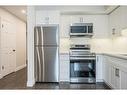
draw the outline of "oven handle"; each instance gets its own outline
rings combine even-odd
[[[82,58],[76,57],[78,58],[74,57],[70,57],[70,60],[96,60],[96,58],[94,57],[88,57]]]
[[[82,51],[86,52],[90,52],[90,50],[83,50],[79,49],[81,50],[70,50],[70,52],[78,52]]]
[[[71,55],[70,53],[70,57],[77,57],[75,56],[82,57],[97,57],[94,55],[90,55],[92,54],[88,55],[89,54],[85,55]]]

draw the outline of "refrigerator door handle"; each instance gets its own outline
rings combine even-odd
[[[56,35],[56,42],[58,46],[58,36],[59,38],[58,34],[59,36],[58,32],[58,28],[57,26]]]
[[[42,67],[43,71],[42,69],[43,73],[43,77],[42,75],[43,78],[42,78],[44,82],[45,78],[45,65],[44,60],[45,62],[44,55],[44,48],[42,47],[42,52],[43,62],[42,66],[43,64],[43,69]],[[44,37],[42,36],[44,36],[43,33],[43,25],[41,28],[42,40],[42,45],[43,45],[44,38],[43,40]]]

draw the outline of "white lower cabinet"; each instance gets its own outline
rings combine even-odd
[[[116,67],[112,66],[111,73],[111,86],[115,89],[120,89],[120,77],[121,77],[120,73],[120,69]]]
[[[104,82],[105,82],[110,85],[112,84],[110,84],[111,78],[111,66],[109,62],[110,61],[108,61],[106,56],[102,56],[104,57],[103,60],[103,76]]]
[[[121,71],[121,77],[120,81],[121,85],[121,89],[127,89],[127,72],[123,71]]]
[[[97,56],[96,54],[96,82],[103,82],[103,74],[102,69],[103,57],[102,59],[103,56],[98,54]]]
[[[70,80],[70,73],[68,72],[70,72],[69,59],[69,54],[60,54],[60,82],[69,82]]]
[[[104,55],[103,66],[103,76],[104,82],[105,82],[110,86],[112,87],[110,88],[117,89],[127,89],[127,70],[125,69],[122,68],[127,68],[123,65],[122,66],[118,64],[124,64],[123,62],[127,62],[127,60],[125,61],[124,59],[114,58],[106,55],[105,57]]]

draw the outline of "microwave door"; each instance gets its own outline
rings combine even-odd
[[[71,26],[71,30],[70,35],[74,36],[78,36],[79,35],[80,36],[81,34],[81,36],[87,33],[87,26]]]
[[[71,26],[71,33],[87,33],[87,26]]]

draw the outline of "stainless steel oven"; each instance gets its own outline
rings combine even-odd
[[[88,45],[72,45],[70,49],[70,80],[71,82],[86,83],[95,83],[96,75],[96,58],[94,53],[90,53],[90,46]]]
[[[72,25],[71,23],[70,30],[70,36],[92,36],[93,34],[93,23],[73,23]]]

